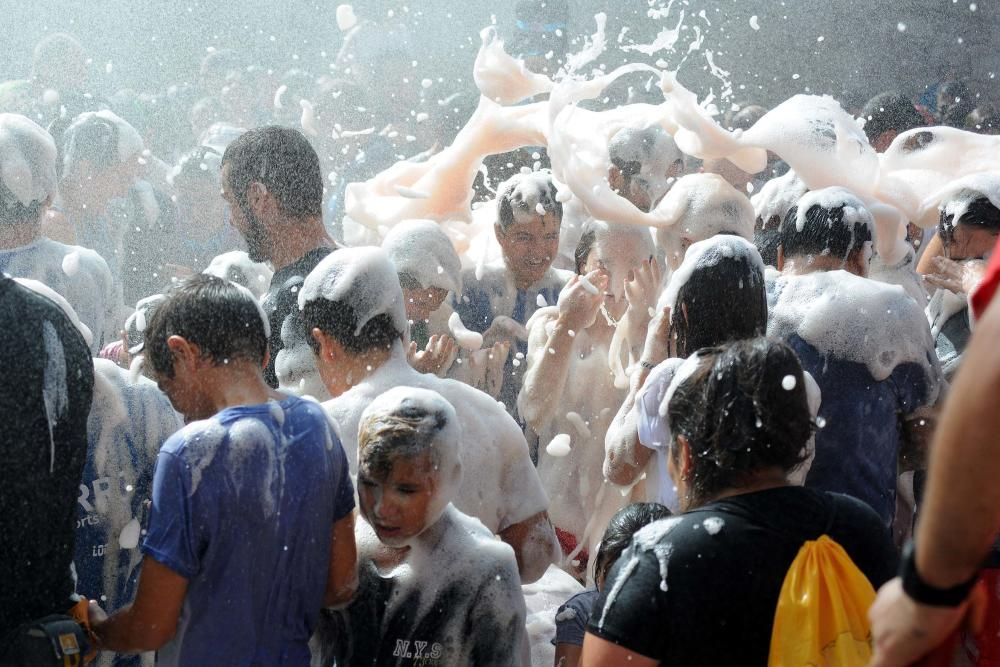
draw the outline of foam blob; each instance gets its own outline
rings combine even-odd
[[[546,453],[551,456],[556,457],[564,457],[569,455],[571,451],[570,445],[571,439],[569,435],[564,433],[560,433],[555,436],[548,444],[546,447]]]
[[[459,346],[464,349],[470,351],[476,351],[480,349],[483,343],[483,337],[480,333],[471,331],[466,328],[457,312],[453,312],[449,318],[448,323],[448,327]]]
[[[489,27],[481,31],[480,35],[482,43],[473,67],[473,78],[482,95],[495,102],[505,105],[513,105],[531,97],[551,91],[554,85],[548,77],[528,70],[524,62],[507,54],[495,28]]]
[[[21,205],[27,206],[35,202],[42,202],[56,194],[56,146],[51,136],[41,127],[26,117],[3,112],[0,116],[0,181]],[[0,206],[6,207],[14,203],[0,198]]]
[[[341,32],[346,32],[355,27],[358,21],[352,5],[348,4],[339,4],[336,9],[336,20],[338,28]]]

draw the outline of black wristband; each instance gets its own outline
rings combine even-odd
[[[916,567],[914,543],[910,540],[904,548],[900,568],[903,590],[913,600],[924,605],[939,607],[956,607],[962,604],[968,597],[979,576],[977,571],[967,582],[945,589],[939,588],[926,583],[921,577]]]

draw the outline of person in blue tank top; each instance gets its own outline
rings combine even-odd
[[[352,598],[358,578],[354,532],[354,494],[345,453],[327,417],[316,402],[271,391],[263,377],[268,338],[267,321],[258,303],[246,289],[213,276],[199,275],[184,283],[159,306],[146,328],[145,351],[153,376],[189,425],[168,439],[159,452],[152,487],[152,504],[144,543],[142,569],[134,602],[107,619],[92,605],[93,628],[102,649],[123,652],[157,650],[159,665],[309,665],[308,642],[323,607],[342,605]]]

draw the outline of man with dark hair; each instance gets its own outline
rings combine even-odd
[[[902,95],[894,92],[884,92],[874,97],[866,103],[861,113],[861,117],[864,121],[864,131],[870,143],[877,152],[881,153],[886,151],[896,136],[911,129],[924,126],[926,123],[912,102]]]
[[[769,314],[768,335],[785,340],[798,354],[805,370],[813,376],[822,391],[814,460],[806,478],[806,486],[851,495],[870,504],[888,526],[895,516],[898,460],[900,456],[918,450],[931,427],[931,413],[939,392],[940,372],[923,308],[899,287],[867,278],[875,219],[859,199],[843,188],[830,188],[806,193],[788,213],[781,226],[777,266],[783,274],[768,286]]]
[[[75,508],[87,450],[87,420],[91,405],[94,375],[86,342],[57,304],[0,274],[0,365],[4,370],[0,384],[0,415],[5,425],[0,431],[0,448],[5,454],[0,476],[0,567],[4,580],[0,590],[0,624],[4,633],[51,614],[65,614],[73,605],[74,580],[71,571],[74,548]],[[8,664],[4,658],[21,658],[4,654],[13,649],[9,641],[0,647],[0,663]]]
[[[256,262],[270,262],[275,272],[263,304],[271,326],[270,351],[264,377],[272,388],[324,398],[328,396],[318,378],[296,302],[297,294],[305,276],[337,246],[325,229],[322,221],[323,181],[318,156],[305,137],[295,130],[274,125],[247,131],[226,147],[222,160],[222,195],[229,206],[232,223],[246,241],[250,258]]]
[[[105,260],[94,250],[59,243],[42,235],[42,220],[56,195],[56,147],[51,135],[26,117],[13,114],[0,114],[0,153],[14,165],[18,177],[7,180],[0,178],[0,272],[18,278],[34,279],[42,282],[67,300],[91,333],[90,348],[96,355],[102,344],[116,338],[117,305],[111,273]]]
[[[354,495],[344,452],[330,422],[315,402],[276,393],[265,384],[261,370],[267,351],[268,323],[257,301],[247,289],[213,276],[198,275],[181,286],[157,308],[145,331],[145,352],[159,385],[190,424],[167,440],[159,452],[152,487],[152,506],[142,550],[145,556],[134,602],[107,619],[100,612],[92,626],[103,649],[127,652],[158,650],[158,665],[211,664],[223,656],[232,664],[310,664],[308,643],[322,607],[343,604],[352,597],[357,578],[353,512]]]
[[[316,361],[322,378],[333,399],[324,404],[346,445],[353,471],[357,470],[358,429],[363,410],[380,394],[397,385],[435,390],[455,407],[464,435],[461,453],[467,473],[453,502],[459,510],[482,521],[486,527],[514,549],[523,583],[535,582],[555,559],[558,550],[554,531],[547,514],[548,501],[530,457],[523,433],[501,406],[487,395],[460,382],[417,372],[409,365],[403,343],[408,323],[395,265],[380,247],[342,249],[321,261],[305,281],[298,297],[305,325],[312,334]]]

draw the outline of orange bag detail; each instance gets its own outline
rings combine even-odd
[[[823,534],[818,540],[805,542],[786,574],[777,605],[770,644],[769,667],[802,667],[809,666],[866,667],[872,656],[870,625],[866,614],[875,598],[874,588],[839,544]]]

